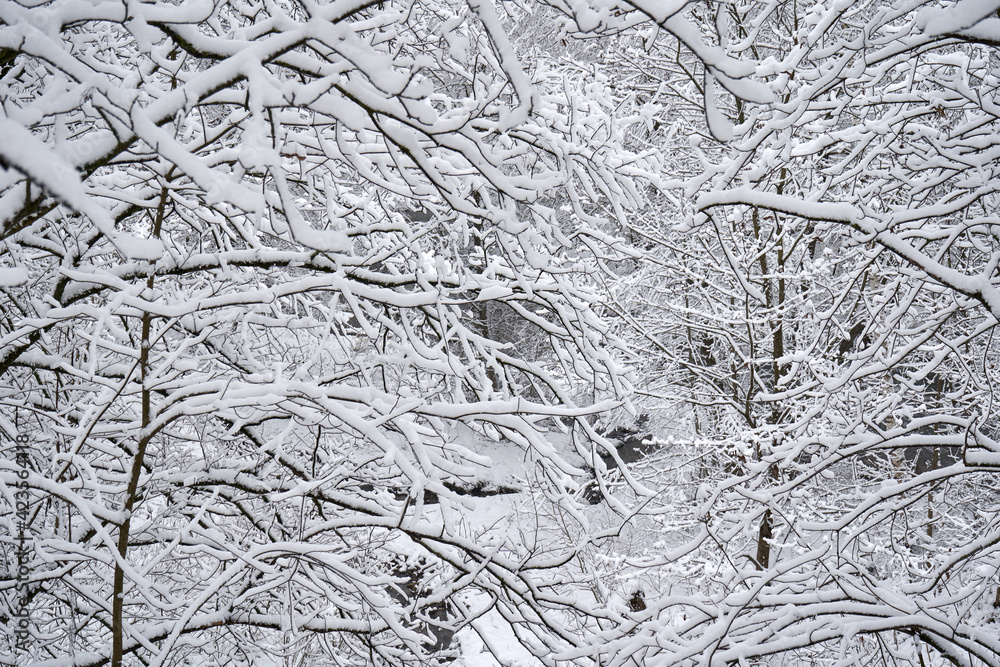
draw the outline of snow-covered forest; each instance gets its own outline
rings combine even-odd
[[[579,666],[1000,665],[1000,213],[1000,0],[4,0],[0,18],[0,665],[63,667],[315,667],[331,665]]]

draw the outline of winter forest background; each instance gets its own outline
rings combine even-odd
[[[618,665],[1000,665],[1000,272],[1000,0],[872,0],[6,0],[0,15],[0,664],[21,666]]]

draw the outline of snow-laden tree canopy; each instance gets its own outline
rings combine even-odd
[[[220,654],[247,665],[270,656],[316,654],[348,662],[405,662],[426,655],[433,612],[447,602],[463,624],[493,609],[541,656],[582,641],[550,616],[566,605],[548,572],[574,553],[539,551],[516,536],[485,537],[465,520],[462,490],[480,484],[488,462],[467,447],[472,437],[501,439],[520,451],[542,497],[573,511],[582,458],[553,448],[546,433],[593,433],[584,417],[622,403],[628,390],[614,359],[615,340],[595,314],[597,257],[616,250],[598,224],[641,203],[642,181],[656,165],[624,148],[618,131],[594,133],[613,112],[594,96],[576,95],[585,82],[519,60],[505,27],[516,21],[489,2],[266,2],[96,3],[59,0],[47,4],[8,2],[1,7],[0,233],[2,432],[31,437],[26,485],[13,455],[0,466],[5,509],[27,488],[27,514],[7,513],[6,557],[13,563],[19,524],[31,536],[31,576],[24,587],[5,577],[3,622],[13,661],[14,609],[25,604],[33,622],[29,658],[34,664],[201,664]],[[413,589],[424,574],[434,577],[432,597]]]
[[[0,621],[10,638],[4,664],[413,664],[458,656],[455,632],[510,662],[496,630],[520,644],[518,658],[545,664],[1000,664],[1000,524],[994,332],[1000,312],[997,151],[1000,23],[995,2],[737,0],[733,2],[641,1],[134,2],[58,0],[0,4],[0,491],[6,576],[0,576]],[[597,417],[632,413],[630,397],[677,438],[649,465],[609,471]],[[469,494],[499,492],[481,445],[493,441],[517,453],[527,521],[486,526]],[[602,509],[584,507],[587,467],[594,468]],[[15,645],[22,615],[30,616],[30,641]]]
[[[686,403],[697,455],[709,462],[692,482],[690,513],[665,505],[657,517],[674,535],[630,559],[647,600],[633,631],[605,648],[611,665],[634,659],[684,664],[999,664],[1000,550],[995,337],[1000,281],[997,219],[999,22],[996,2],[747,2],[696,5],[685,15],[717,50],[738,61],[755,63],[755,80],[766,82],[774,97],[764,104],[723,81],[712,61],[663,31],[618,51],[623,91],[634,90],[662,108],[652,113],[657,130],[632,145],[671,145],[673,172],[660,206],[629,224],[650,254],[644,267],[619,283],[617,311],[629,322],[650,374],[644,400],[654,406]],[[664,214],[685,221],[679,228],[661,224]]]

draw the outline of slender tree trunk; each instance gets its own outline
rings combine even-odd
[[[150,429],[152,420],[151,392],[148,382],[148,370],[152,323],[152,315],[147,311],[142,314],[138,370],[141,383],[141,428],[134,453],[122,510],[123,520],[118,534],[117,553],[113,583],[112,614],[112,650],[111,667],[121,667],[124,653],[124,564],[127,560],[128,545],[130,537],[131,515],[137,500],[138,485],[146,449],[154,434]],[[168,190],[165,185],[161,192],[153,227],[153,238],[159,238],[165,213]],[[155,280],[155,264],[151,264],[146,284],[147,291],[152,292]]]
[[[773,532],[772,513],[770,508],[767,508],[762,517],[758,532],[756,562],[758,569],[763,571],[769,567],[770,559],[770,541],[773,536]]]
[[[773,230],[776,255],[773,270],[777,273],[773,278],[769,276],[769,268],[765,252],[761,251],[759,262],[762,278],[766,286],[765,291],[768,309],[772,314],[773,321],[771,334],[772,384],[772,391],[777,391],[786,369],[780,361],[785,355],[784,342],[784,326],[786,291],[785,266],[787,259],[785,252],[785,231],[780,216],[775,212]],[[772,511],[769,507],[763,514],[758,528],[756,562],[759,569],[764,570],[769,567],[771,554],[771,542],[774,532],[774,519]],[[782,418],[780,406],[772,403],[769,420],[769,425],[776,426],[781,423]],[[758,212],[755,208],[753,216],[753,225],[755,237],[760,243],[764,240]],[[782,168],[776,190],[779,195],[783,194],[787,176],[786,168]],[[770,466],[769,475],[774,481],[778,481],[778,471],[776,466]],[[763,452],[756,451],[758,460],[762,460]]]

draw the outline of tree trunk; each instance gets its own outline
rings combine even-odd
[[[111,667],[121,667],[124,649],[124,572],[123,565],[126,561],[131,527],[131,514],[136,504],[139,478],[146,449],[154,434],[149,430],[152,421],[151,393],[147,380],[152,323],[152,314],[146,310],[142,316],[138,368],[141,385],[141,429],[137,440],[122,508],[123,520],[119,531],[113,585],[112,612],[112,648]],[[161,192],[153,228],[153,238],[159,238],[165,213],[168,190],[165,185]],[[153,290],[155,279],[155,263],[151,263],[146,284],[147,290]]]

